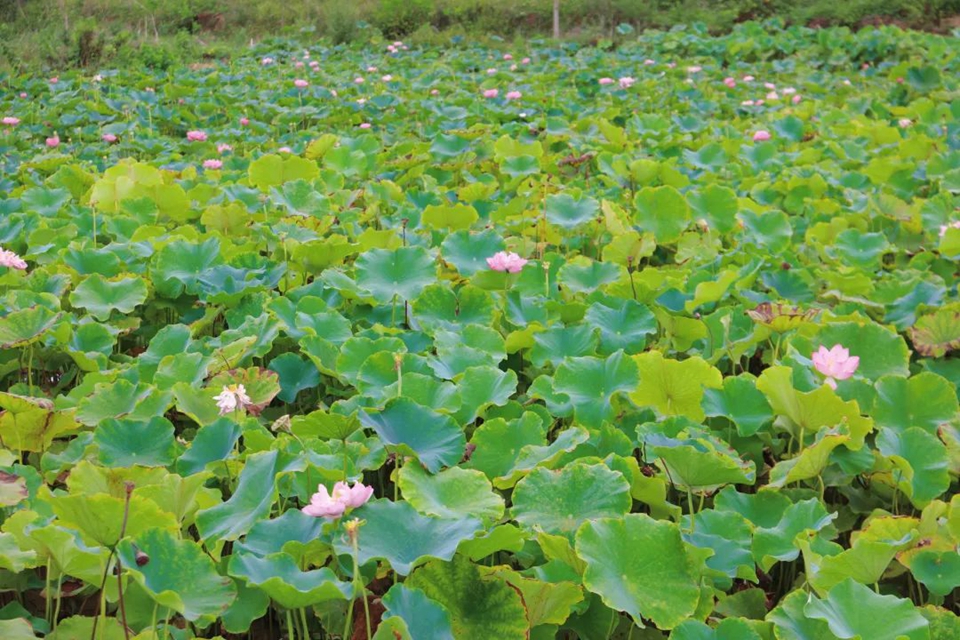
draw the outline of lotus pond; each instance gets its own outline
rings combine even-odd
[[[956,40],[895,30],[770,30],[750,23],[721,38],[684,28],[601,49],[532,42],[526,50],[420,48],[387,42],[351,49],[268,41],[235,59],[157,73],[127,68],[2,78],[0,145],[0,443],[0,635],[4,638],[283,638],[803,640],[955,640],[959,638],[960,308],[960,50]]]

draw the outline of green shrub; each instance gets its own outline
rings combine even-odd
[[[357,34],[357,23],[360,18],[360,8],[352,2],[333,2],[328,4],[324,11],[324,33],[335,44],[349,43],[355,39]]]
[[[434,11],[434,0],[381,0],[373,17],[373,24],[388,38],[395,38],[402,37],[414,31],[430,20]]]

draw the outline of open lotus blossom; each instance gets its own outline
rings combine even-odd
[[[732,77],[728,77],[724,78],[723,82],[728,88],[732,88],[736,86],[736,80]]]
[[[817,352],[812,353],[812,361],[817,371],[826,376],[825,383],[835,389],[837,380],[849,379],[857,369],[860,361],[859,357],[850,355],[848,350],[838,343],[829,350],[821,345]]]
[[[522,98],[522,92],[514,90],[509,92],[505,96],[507,100],[516,100]]]
[[[949,229],[960,229],[960,220],[957,221],[954,221],[945,225],[941,225],[939,229],[939,236],[944,237]]]
[[[702,67],[698,65],[693,65],[695,66],[691,66],[687,67],[687,72],[693,74],[700,73],[698,72],[702,71]]]
[[[265,57],[261,59],[261,64],[265,66],[273,64],[275,62],[273,58],[269,57]]]
[[[514,273],[520,272],[528,260],[521,258],[517,253],[501,251],[486,259],[488,266],[495,271]]]
[[[521,61],[521,64],[525,65],[530,64],[531,60],[532,59],[528,57],[524,57]]]
[[[309,86],[309,82],[307,80],[301,79],[295,79],[294,82],[295,87],[300,88],[305,88]]]
[[[768,141],[772,137],[769,131],[765,130],[759,130],[754,133],[753,137],[753,141],[756,142]]]
[[[354,83],[360,85],[358,84],[362,84],[366,81],[365,80],[363,77],[359,76],[354,79]]]
[[[56,76],[49,78],[49,83],[52,84],[56,84],[59,82],[59,78]]]
[[[382,82],[391,82],[393,79],[392,75],[388,74],[385,75],[381,77]]]
[[[433,89],[430,91],[430,95],[434,96],[439,95],[439,90],[437,89]]]
[[[202,142],[207,140],[207,135],[205,132],[198,130],[192,130],[187,132],[186,137],[188,141],[200,141]]]
[[[6,126],[15,126],[20,123],[20,119],[16,117],[8,116],[2,118],[2,124]]]
[[[495,68],[488,68],[485,72],[489,75],[493,75],[497,73],[497,69]]]
[[[319,61],[313,60],[311,60],[308,65],[311,69],[315,69],[319,68],[320,64]]]
[[[222,389],[221,393],[215,396],[220,415],[226,415],[236,410],[244,410],[253,403],[247,394],[243,384],[235,384],[233,385],[225,385]]]
[[[791,101],[794,104],[798,104],[802,101],[802,96],[800,94],[796,94],[792,96]]]
[[[745,100],[741,102],[741,106],[753,106],[756,104],[754,100]]]
[[[358,98],[356,102],[360,105],[364,105],[366,102],[367,101],[366,98],[360,97],[362,98]]]
[[[646,66],[651,66],[656,64],[656,62],[654,60],[650,59],[645,59],[643,64]]]
[[[25,92],[21,92],[19,95],[20,98],[23,99],[27,98],[27,93]]]
[[[304,63],[302,61],[298,61],[294,63],[295,68],[302,68],[304,67]]]
[[[250,121],[247,117],[241,117],[239,121],[241,125],[241,126],[245,126],[249,125]]]
[[[217,145],[217,151],[222,154],[228,152],[232,151],[233,149],[231,145],[224,143],[222,143]]]
[[[392,45],[388,45],[387,48],[388,52],[391,53],[397,53],[397,48]]]
[[[359,125],[359,128],[364,129],[370,129],[372,126],[372,124],[368,122],[364,122]]]
[[[776,89],[776,85],[773,83],[767,82],[763,85],[767,90],[771,90],[771,91]]]
[[[610,85],[615,83],[613,82],[615,82],[613,78],[605,77],[598,79],[598,83],[602,86]]]
[[[20,256],[13,252],[5,249],[0,248],[0,266],[21,270],[25,270],[27,268],[27,264]]]
[[[54,134],[53,136],[46,138],[45,143],[47,147],[51,148],[55,148],[59,146],[61,141],[57,134]]]
[[[774,101],[779,100],[779,96],[777,92],[776,91],[772,91],[765,95],[766,100]]]
[[[518,65],[517,64],[513,64],[509,67],[510,71],[515,71],[518,69]]]
[[[508,61],[512,60],[513,58],[512,54],[508,53],[507,53],[503,55],[503,60]]]
[[[286,146],[282,146],[276,150],[280,153],[285,153],[292,154],[293,152],[291,148]]]
[[[751,75],[746,75],[742,77],[742,81],[747,83],[755,81],[755,77]]]
[[[103,77],[101,74],[97,74],[93,76],[92,81],[96,83],[99,83],[103,81]]]
[[[797,92],[796,88],[792,87],[787,87],[783,89],[782,89],[781,93],[785,95],[792,95],[796,93]]]
[[[637,81],[632,77],[626,76],[618,79],[618,82],[621,89],[627,89],[631,87]]]
[[[310,504],[302,509],[303,513],[315,517],[335,518],[341,516],[347,509],[358,508],[367,502],[373,494],[373,487],[363,485],[360,481],[351,487],[345,482],[337,482],[331,494],[323,484],[318,485],[318,491],[312,495]]]
[[[913,121],[907,118],[903,118],[898,120],[898,124],[900,128],[907,128],[913,125]]]
[[[102,141],[112,144],[118,142],[118,137],[114,134],[106,133],[102,135]]]
[[[222,168],[222,161],[217,159],[209,159],[204,161],[202,165],[204,169],[213,170],[218,170]]]
[[[483,97],[488,98],[496,98],[499,94],[498,89],[488,89],[483,91]]]

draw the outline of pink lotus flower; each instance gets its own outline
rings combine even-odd
[[[241,125],[241,126],[245,126],[249,125],[250,121],[247,117],[241,117],[239,121]]]
[[[499,93],[498,89],[488,89],[483,92],[483,97],[488,98],[496,98],[499,94]]]
[[[373,66],[368,66],[365,70],[369,73],[374,73],[378,71],[377,67]]]
[[[362,84],[366,81],[365,80],[363,77],[359,77],[359,76],[354,79],[354,83],[360,85],[358,84]]]
[[[695,74],[700,72],[701,70],[702,72],[702,67],[698,65],[694,65],[696,66],[691,66],[687,67],[687,72],[691,74]]]
[[[118,141],[118,137],[114,134],[106,133],[102,135],[102,140],[110,144],[116,143]]]
[[[513,60],[513,58],[512,54],[508,53],[507,53],[503,55],[503,60],[508,61]]]
[[[621,89],[629,89],[636,82],[635,78],[626,76],[628,77],[622,77],[617,80]]]
[[[900,128],[906,128],[911,127],[913,123],[911,119],[903,118],[897,121]]]
[[[261,59],[261,64],[265,66],[273,64],[275,62],[273,58],[269,57],[265,57]]]
[[[238,410],[242,411],[252,404],[250,397],[247,394],[243,384],[236,384],[234,385],[225,385],[220,393],[215,398],[221,416],[226,415],[234,411]]]
[[[45,143],[47,147],[52,148],[57,148],[60,144],[60,139],[56,133],[53,136],[46,138]]]
[[[784,95],[792,95],[796,93],[796,88],[792,87],[786,87],[780,92]]]
[[[905,80],[904,79],[903,77],[897,77],[896,79],[896,83],[899,84],[903,84]]]
[[[439,95],[439,90],[437,89],[433,89],[430,91],[430,95],[434,96]]]
[[[735,79],[732,77],[728,77],[724,78],[723,83],[729,88],[734,88],[737,84]]]
[[[767,141],[771,139],[771,134],[766,130],[759,130],[754,133],[753,138],[753,142],[758,142]]]
[[[361,129],[369,129],[373,126],[368,122],[364,122],[359,125],[360,130]]]
[[[613,84],[615,82],[613,78],[605,77],[598,79],[598,82],[601,86],[605,86]]]
[[[765,83],[764,84],[764,88],[771,91],[776,89],[776,85],[773,83],[767,82]]]
[[[56,84],[59,82],[59,78],[56,76],[49,78],[49,83],[52,84]]]
[[[309,86],[309,82],[307,80],[301,79],[295,79],[294,82],[295,87],[300,88],[305,88]]]
[[[233,150],[232,146],[228,144],[224,143],[222,143],[217,145],[217,151],[222,154],[226,152],[229,152]]]
[[[672,69],[676,68],[677,64],[676,62],[668,62],[666,66],[670,69]]]
[[[510,71],[515,71],[518,69],[518,65],[517,64],[513,64],[509,67]]]
[[[779,100],[779,96],[777,92],[775,91],[771,91],[764,97],[768,100],[773,101]]]
[[[304,63],[302,61],[298,61],[294,64],[295,68],[302,68],[304,67]]]
[[[308,65],[311,69],[315,69],[319,68],[320,64],[319,61],[313,60],[311,60]]]
[[[204,161],[202,165],[204,169],[213,170],[218,170],[222,168],[222,161],[217,159],[209,159]]]
[[[358,508],[367,502],[373,494],[373,488],[358,482],[351,487],[345,482],[337,482],[331,495],[323,484],[319,484],[317,493],[312,495],[310,504],[302,509],[303,513],[315,517],[338,518],[348,509]]]
[[[397,47],[401,47],[405,45],[404,44],[402,41],[394,41],[393,44],[393,46]]]
[[[12,251],[0,248],[0,266],[21,270],[25,270],[27,267],[27,263],[22,258]]]
[[[643,64],[646,66],[651,66],[656,64],[656,62],[654,60],[650,59],[645,59]]]
[[[522,98],[522,92],[514,90],[509,92],[505,96],[507,100],[517,100]]]
[[[835,389],[837,380],[842,380],[850,378],[859,366],[860,359],[856,356],[850,357],[848,349],[838,344],[829,349],[821,345],[816,353],[812,353],[812,361],[817,371],[826,376],[825,383]]]
[[[8,116],[2,118],[2,124],[6,126],[15,126],[20,123],[20,119],[16,117]]]
[[[391,82],[393,79],[392,75],[388,74],[383,76],[382,76],[381,80],[386,83]]]
[[[291,148],[286,146],[285,146],[278,148],[278,152],[281,153],[285,153],[292,154],[293,152]]]
[[[497,73],[497,69],[495,68],[488,68],[485,72],[489,75],[493,75]]]
[[[939,236],[941,237],[945,236],[949,229],[960,229],[960,220],[958,220],[945,225],[941,225],[939,229]]]
[[[753,106],[756,104],[754,100],[745,100],[741,102],[741,106]]]
[[[796,94],[791,98],[791,102],[794,104],[798,104],[802,101],[802,97],[800,94]]]
[[[27,93],[25,92],[21,92],[18,96],[22,99],[26,99],[27,97]]]
[[[529,57],[525,57],[521,60],[521,64],[525,65],[530,64],[531,60]]]
[[[186,137],[188,141],[198,141],[202,142],[207,140],[207,135],[205,132],[198,130],[192,130],[187,132]]]
[[[751,75],[746,75],[742,77],[742,81],[745,82],[753,82],[755,79],[755,77]]]
[[[397,53],[397,48],[392,45],[388,45],[387,47],[387,51],[390,53]]]
[[[511,273],[518,273],[529,260],[521,258],[517,253],[501,251],[486,259],[487,264],[492,270]]]

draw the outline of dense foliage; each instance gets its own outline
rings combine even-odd
[[[2,638],[252,637],[579,638],[950,640],[959,637],[960,449],[960,299],[960,65],[954,40],[894,30],[767,30],[752,23],[720,39],[688,31],[652,34],[616,49],[535,46],[507,57],[483,47],[307,50],[274,41],[231,63],[149,72],[135,68],[10,77],[0,100],[0,348],[0,580],[8,597],[0,613]]]

